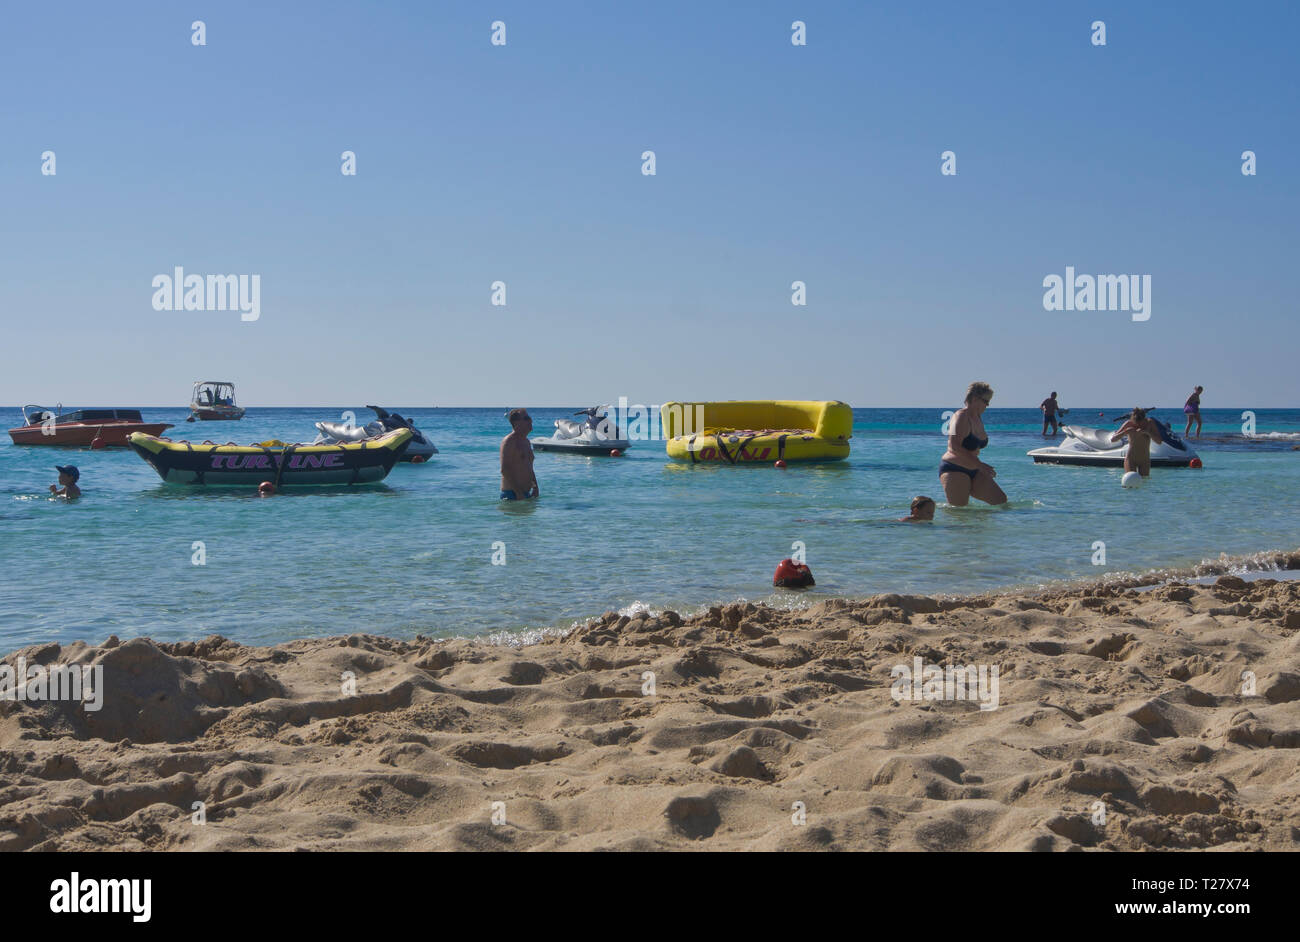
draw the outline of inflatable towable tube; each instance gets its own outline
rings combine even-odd
[[[373,439],[339,444],[300,444],[268,443],[248,445],[179,442],[135,432],[127,438],[129,446],[167,482],[190,485],[245,485],[258,488],[262,482],[271,483],[275,490],[287,485],[356,484],[374,483],[386,477],[408,447],[412,437],[412,429],[402,428]]]
[[[727,401],[723,402],[669,402],[661,407],[662,428],[667,439],[666,450],[670,459],[693,462],[719,462],[732,464],[752,462],[841,460],[849,455],[853,420],[851,407],[841,401]],[[689,427],[702,416],[702,428]]]

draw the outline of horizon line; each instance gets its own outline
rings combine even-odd
[[[404,405],[396,408],[418,409],[507,409],[519,407],[537,409],[556,409],[571,408],[573,404],[486,405],[446,404],[442,405]],[[115,406],[89,405],[64,406],[55,404],[68,411],[83,409],[188,409],[190,405],[157,405]],[[261,409],[338,409],[338,404],[316,404],[270,404],[254,406],[242,406],[246,412]],[[1269,405],[1203,407],[1201,411],[1240,411],[1268,409],[1285,410],[1300,410],[1300,406]],[[943,409],[954,408],[951,404],[929,405],[872,405],[858,406],[849,404],[851,409]],[[1113,411],[1117,408],[1133,408],[1122,406],[1111,407],[1087,405],[1067,407],[1066,411],[1089,410]],[[989,406],[987,411],[1019,409],[1039,409],[1039,404],[1021,405]],[[0,409],[10,409],[18,411],[28,405],[39,405],[45,408],[50,407],[39,403],[30,402],[19,405],[0,405]],[[665,402],[700,402],[761,401],[765,400],[665,400]],[[629,407],[660,406],[665,403],[629,403]],[[1181,414],[1181,406],[1156,406],[1147,408],[1158,410],[1179,409]],[[840,400],[807,400],[812,401],[844,401]]]

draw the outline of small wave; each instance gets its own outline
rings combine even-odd
[[[512,631],[504,630],[477,637],[472,637],[468,640],[491,645],[510,647],[522,647],[541,643],[548,639],[561,640],[578,628],[588,623],[589,620],[576,621],[567,628],[548,627],[544,628],[526,628]]]
[[[634,617],[639,614],[644,613],[652,616],[658,614],[649,604],[638,600],[633,602],[631,605],[618,609],[617,613],[621,616]]]
[[[1269,432],[1265,433],[1258,433],[1251,435],[1243,435],[1243,438],[1250,440],[1286,440],[1291,441],[1300,440],[1300,432]]]
[[[1300,551],[1282,551],[1278,550],[1231,556],[1225,553],[1216,558],[1206,558],[1191,566],[1179,567],[1159,567],[1141,571],[1121,571],[1109,572],[1095,578],[1057,580],[1039,585],[1040,590],[1076,589],[1090,585],[1098,585],[1111,588],[1152,588],[1177,582],[1207,580],[1224,575],[1233,575],[1249,579],[1262,577],[1270,573],[1280,573],[1300,570]]]

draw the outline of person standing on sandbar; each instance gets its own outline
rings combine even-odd
[[[1057,398],[1057,392],[1053,391],[1050,396],[1039,405],[1043,415],[1043,428],[1042,435],[1047,438],[1049,423],[1051,427],[1051,435],[1055,436],[1059,431],[1059,421],[1058,416],[1064,415],[1068,410],[1061,409]]]
[[[1203,391],[1203,386],[1197,385],[1187,400],[1183,410],[1187,417],[1187,421],[1184,436],[1188,438],[1194,420],[1196,425],[1196,437],[1201,438],[1202,421],[1200,411],[1200,398]]]

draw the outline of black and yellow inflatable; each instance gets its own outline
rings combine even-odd
[[[841,401],[772,401],[670,402],[660,407],[668,457],[681,461],[723,463],[826,461],[845,459],[849,454],[853,420],[851,407]]]
[[[127,444],[154,468],[165,482],[192,485],[244,485],[254,487],[267,480],[277,488],[288,485],[365,484],[383,480],[402,456],[413,436],[410,428],[402,428],[372,439],[338,444],[288,444],[276,442],[248,445],[179,442],[140,433],[129,435]]]

